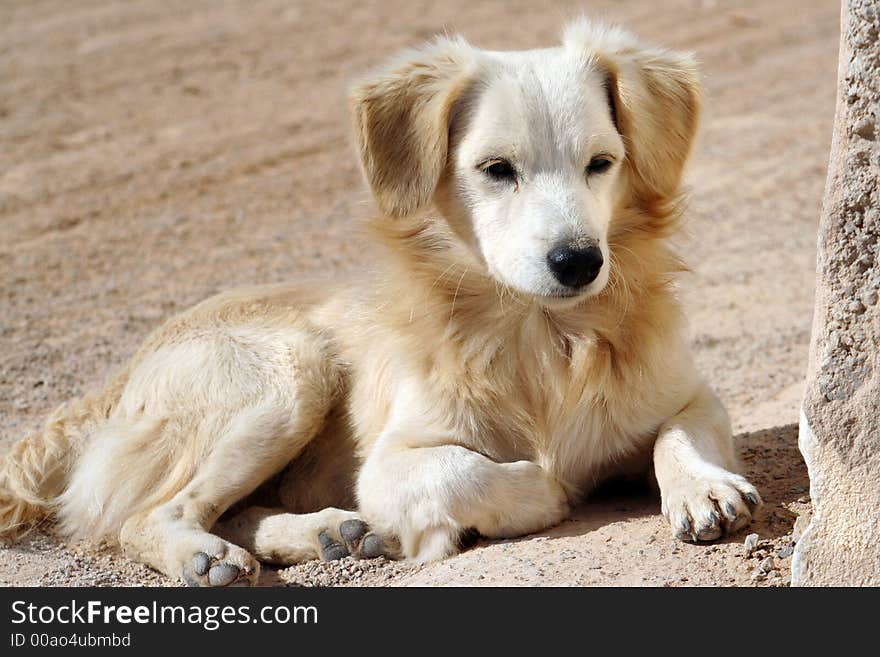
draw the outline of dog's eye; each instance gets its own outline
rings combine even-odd
[[[481,166],[482,171],[491,178],[501,181],[514,181],[516,177],[515,171],[510,163],[504,160],[496,160]]]
[[[602,156],[599,156],[592,158],[586,169],[587,175],[600,174],[605,172],[612,166],[612,161],[606,157]]]

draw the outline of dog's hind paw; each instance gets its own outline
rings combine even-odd
[[[364,559],[371,559],[384,556],[393,558],[392,552],[388,548],[382,538],[370,531],[369,527],[363,520],[352,518],[342,522],[338,528],[339,539],[338,540],[327,530],[320,532],[318,537],[321,548],[321,559],[325,561],[332,561],[348,556]]]
[[[212,556],[202,551],[196,552],[188,562],[183,565],[182,577],[187,586],[196,587],[251,586],[255,584],[259,573],[259,564],[247,552],[232,545],[224,554]]]

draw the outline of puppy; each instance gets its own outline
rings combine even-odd
[[[746,526],[761,497],[739,474],[726,411],[694,369],[672,280],[685,267],[667,242],[679,219],[681,176],[697,127],[701,92],[694,61],[686,54],[644,46],[626,32],[581,20],[567,28],[561,47],[523,52],[486,52],[458,38],[444,38],[402,55],[351,90],[351,112],[361,165],[383,216],[368,223],[387,254],[373,278],[334,286],[295,284],[258,287],[221,294],[168,321],[148,338],[127,368],[100,393],[59,408],[41,433],[15,444],[0,470],[0,532],[11,535],[51,513],[67,535],[116,538],[126,554],[190,585],[254,584],[260,560],[284,565],[312,558],[399,556],[423,562],[455,554],[464,535],[504,538],[540,531],[565,519],[571,505],[608,477],[654,471],[671,531],[682,540],[712,540]]]

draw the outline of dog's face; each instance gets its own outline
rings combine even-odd
[[[608,249],[616,211],[625,203],[637,208],[668,201],[675,196],[697,124],[699,89],[693,63],[683,54],[643,48],[628,34],[581,21],[567,30],[564,47],[524,52],[484,52],[458,40],[442,40],[427,49],[405,55],[387,71],[356,87],[352,94],[353,119],[365,173],[381,209],[391,217],[409,216],[434,201],[456,233],[471,246],[491,277],[550,306],[569,303],[600,293],[607,283],[613,254]]]
[[[620,167],[625,155],[624,142],[615,125],[604,72],[584,67],[581,61],[560,49],[534,52],[486,54],[486,76],[453,120],[448,169],[437,201],[452,222],[457,221],[471,240],[492,276],[512,288],[551,301],[598,293],[608,281],[608,226],[620,185]]]

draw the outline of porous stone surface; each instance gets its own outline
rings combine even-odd
[[[842,10],[837,109],[825,196],[819,232],[816,303],[806,391],[801,414],[799,445],[809,468],[813,513],[811,522],[797,544],[792,569],[792,585],[880,585],[880,364],[880,324],[878,247],[880,232],[880,148],[877,122],[880,117],[880,3],[875,0],[844,0]]]

